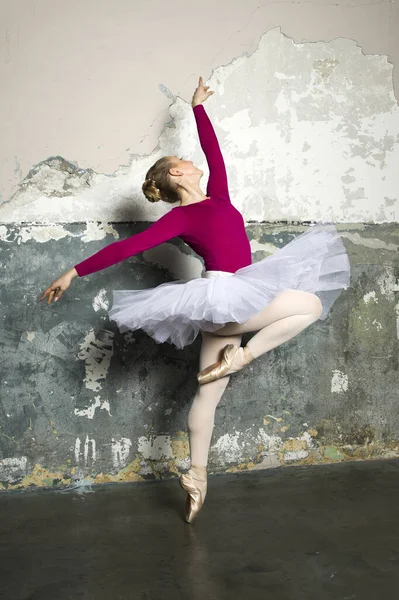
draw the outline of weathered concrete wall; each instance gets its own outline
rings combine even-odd
[[[107,315],[112,289],[147,288],[175,278],[175,272],[162,268],[143,254],[74,282],[58,304],[38,304],[43,273],[55,274],[61,271],[67,254],[73,262],[87,249],[84,226],[70,223],[63,227],[68,234],[39,242],[42,226],[7,226],[10,235],[1,244],[3,270],[13,275],[1,290],[2,404],[0,439],[0,479],[5,487],[37,485],[81,485],[89,482],[117,481],[166,476],[188,465],[187,412],[195,391],[200,339],[181,351],[168,344],[158,345],[141,331],[120,334]],[[217,411],[216,424],[210,456],[210,469],[249,468],[337,460],[399,456],[398,389],[399,286],[398,225],[352,225],[338,226],[352,265],[352,286],[339,297],[328,318],[313,325],[298,336],[259,359],[247,369],[233,377]],[[247,229],[253,251],[253,261],[261,259],[306,229],[306,225],[250,224]],[[180,274],[192,270],[192,261],[199,262],[181,241],[175,240],[158,248],[166,257],[180,253]],[[146,225],[119,224],[109,228],[105,239],[90,244],[91,252],[113,241],[116,232],[121,238],[139,231]]]
[[[8,92],[0,96],[0,125],[3,132],[0,176],[1,346],[0,481],[4,487],[52,486],[167,476],[188,464],[187,412],[195,392],[200,339],[182,351],[168,345],[158,345],[140,331],[121,335],[107,316],[113,289],[148,288],[171,279],[200,277],[203,261],[178,239],[75,282],[57,305],[38,303],[43,290],[64,271],[112,241],[137,233],[168,210],[166,205],[150,205],[139,192],[146,169],[164,153],[190,157],[208,175],[198,141],[189,99],[201,73],[216,93],[205,105],[219,137],[227,165],[231,196],[245,218],[255,262],[306,229],[308,221],[337,222],[352,264],[351,288],[343,292],[326,321],[318,323],[233,377],[219,409],[210,457],[210,469],[220,470],[399,455],[398,392],[399,285],[398,255],[399,111],[394,92],[399,43],[395,34],[399,22],[397,5],[387,0],[379,3],[309,3],[203,2],[194,20],[177,2],[151,2],[151,10],[124,0],[99,3],[87,2],[58,14],[48,0],[38,0],[30,6],[16,2],[3,10],[4,44],[0,75]]]

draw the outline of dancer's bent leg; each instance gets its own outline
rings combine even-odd
[[[285,290],[276,296],[271,303],[256,315],[244,323],[228,323],[213,333],[226,340],[226,336],[254,331],[258,331],[247,344],[245,351],[242,347],[236,353],[233,361],[228,371],[229,374],[240,370],[248,361],[256,358],[294,337],[319,318],[322,312],[322,305],[320,299],[314,294],[298,290]],[[206,376],[212,378],[212,372]],[[208,366],[214,364],[210,362]]]

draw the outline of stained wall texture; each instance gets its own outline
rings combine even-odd
[[[107,316],[113,289],[144,289],[169,280],[201,276],[203,261],[178,239],[87,277],[76,280],[57,305],[46,306],[37,302],[44,289],[64,271],[110,242],[132,235],[166,212],[167,206],[150,205],[139,191],[147,168],[165,153],[189,157],[207,173],[190,106],[191,95],[200,73],[216,93],[206,104],[226,160],[233,202],[244,216],[255,262],[268,255],[306,229],[309,221],[337,223],[353,266],[351,287],[341,295],[326,321],[318,323],[233,377],[219,409],[210,457],[211,469],[220,470],[399,455],[397,415],[399,314],[398,255],[399,112],[394,88],[396,40],[388,31],[398,9],[391,3],[339,5],[299,3],[250,4],[220,2],[211,12],[205,1],[194,23],[186,11],[179,19],[180,40],[168,35],[169,52],[142,44],[134,54],[134,27],[157,38],[162,29],[176,27],[160,3],[145,9],[124,1],[96,3],[95,17],[85,21],[91,2],[79,8],[79,20],[69,9],[56,20],[48,2],[42,0],[24,10],[20,2],[3,9],[5,35],[1,70],[9,86],[1,100],[4,137],[0,211],[0,246],[3,281],[1,289],[1,378],[0,480],[6,489],[39,485],[71,485],[172,475],[188,465],[187,412],[195,391],[200,339],[182,351],[167,344],[158,345],[140,331],[121,335]],[[50,57],[46,68],[31,72],[31,60],[43,60]],[[76,42],[66,58],[60,51],[73,34]],[[78,51],[83,42],[93,41],[91,57]],[[386,36],[377,29],[383,22]]]

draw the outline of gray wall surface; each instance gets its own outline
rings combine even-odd
[[[1,244],[2,267],[8,278],[1,289],[2,404],[0,439],[0,471],[3,488],[55,485],[86,485],[93,482],[124,481],[171,475],[188,466],[187,412],[195,392],[200,339],[180,351],[170,344],[157,344],[142,331],[121,333],[107,315],[113,289],[142,289],[173,279],[169,270],[148,263],[140,254],[105,270],[75,280],[57,304],[39,303],[43,274],[59,273],[67,256],[74,262],[86,248],[82,224],[67,224],[71,236],[39,243],[33,239],[21,244],[25,229],[18,225],[8,226],[11,242]],[[351,286],[342,292],[325,321],[319,321],[285,344],[260,357],[246,369],[233,376],[216,413],[216,423],[210,455],[210,471],[220,471],[369,458],[399,456],[398,391],[398,335],[399,307],[397,293],[399,229],[396,224],[376,225],[337,225],[349,255],[352,269]],[[260,260],[307,229],[306,225],[253,224],[246,226],[251,245],[256,245],[253,261]],[[146,224],[114,224],[121,238],[142,231]],[[91,253],[113,241],[112,233],[91,246]],[[180,239],[162,246],[182,247]]]

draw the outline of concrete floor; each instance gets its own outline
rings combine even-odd
[[[188,525],[181,519],[185,495],[176,479],[135,484],[104,485],[92,489],[0,494],[0,596],[5,600],[163,600],[174,599],[203,600],[207,599],[284,600],[385,600],[399,597],[399,460],[389,460],[304,467],[293,467],[210,477],[206,504],[195,523]]]

